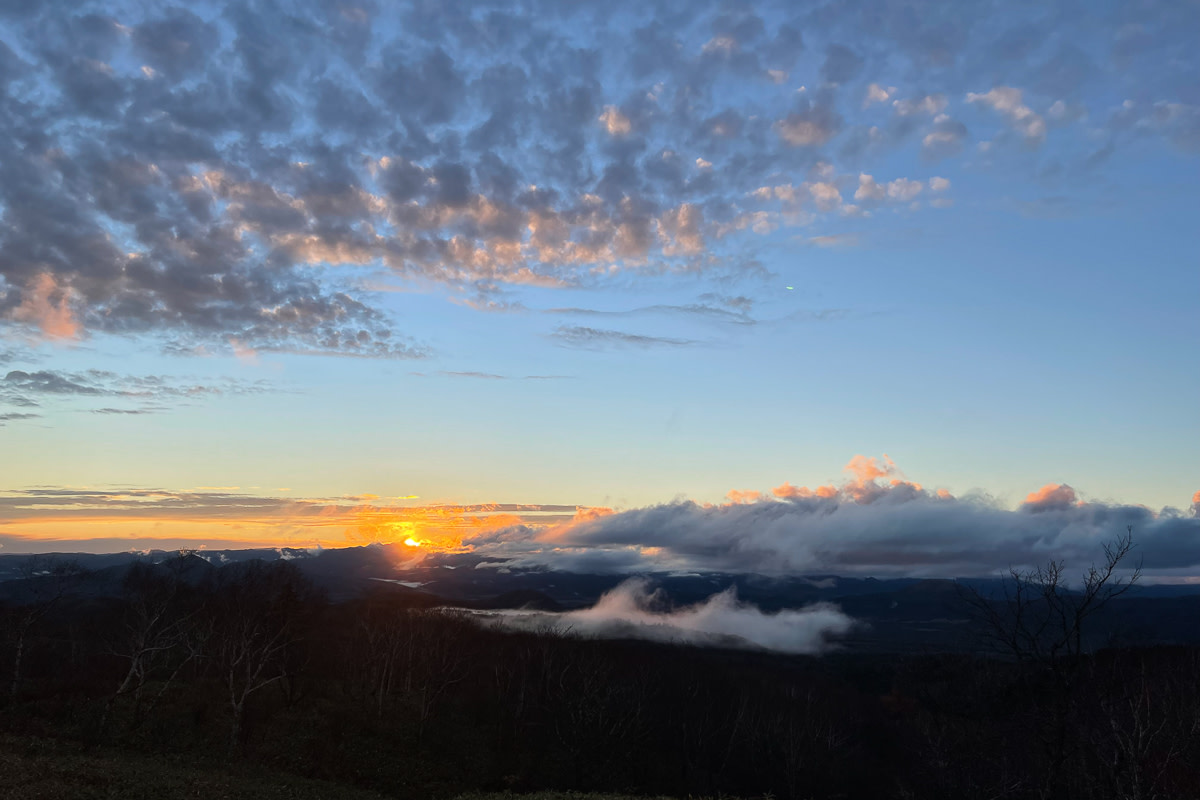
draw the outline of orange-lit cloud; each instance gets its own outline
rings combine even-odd
[[[1143,507],[1121,506],[1119,514],[1097,514],[1103,504],[1081,504],[1072,486],[1051,483],[1029,494],[1020,508],[1006,510],[983,498],[956,498],[946,489],[929,490],[905,478],[892,460],[857,456],[848,463],[842,483],[808,487],[784,483],[769,491],[733,490],[725,503],[700,504],[683,500],[619,512],[607,507],[499,503],[406,505],[397,498],[364,493],[311,499],[245,494],[232,487],[208,487],[183,491],[140,489],[36,488],[0,494],[0,544],[6,552],[118,551],[131,549],[328,547],[385,544],[396,563],[412,565],[432,554],[474,553],[490,564],[538,565],[587,572],[651,571],[661,569],[747,569],[767,572],[791,569],[917,571],[988,570],[995,566],[991,540],[1005,540],[1004,561],[1023,564],[1042,553],[1028,553],[1029,536],[1084,547],[1076,532],[1092,531],[1095,539],[1133,523],[1148,544],[1180,549],[1200,519],[1200,492],[1195,492],[1190,518],[1174,510],[1158,516]],[[979,532],[964,539],[963,530]]]
[[[353,510],[353,522],[347,526],[346,539],[353,543],[402,543],[421,548],[423,552],[460,552],[469,548],[468,541],[485,533],[532,522],[521,514],[508,511],[493,511],[497,506],[487,504],[476,506],[428,506],[409,508],[400,508],[365,505]]]
[[[770,490],[773,497],[783,500],[793,500],[813,498],[828,499],[840,497],[846,500],[863,504],[871,503],[889,490],[877,483],[877,479],[891,478],[887,485],[893,490],[907,490],[918,493],[924,491],[920,484],[910,482],[898,477],[892,477],[900,472],[890,457],[884,454],[882,459],[856,454],[843,469],[851,478],[840,486],[822,485],[814,489],[785,483]]]
[[[682,500],[629,510],[580,525],[559,526],[549,535],[498,538],[480,550],[505,565],[544,567],[594,574],[715,571],[789,575],[848,574],[945,576],[995,574],[1013,566],[1035,566],[1051,556],[1085,565],[1103,555],[1103,545],[1133,529],[1144,568],[1185,576],[1200,566],[1200,514],[1185,516],[1172,507],[1157,513],[1143,506],[1079,502],[1073,488],[1055,483],[1032,493],[1019,508],[1005,508],[978,493],[955,499],[948,491],[928,491],[903,478],[868,479],[880,470],[855,471],[826,498],[811,489],[785,483],[757,501],[713,505]]]
[[[1067,484],[1046,484],[1038,490],[1027,495],[1023,505],[1030,510],[1037,511],[1068,507],[1076,504],[1078,500],[1075,490]]]
[[[233,351],[235,358],[240,362],[247,365],[259,365],[259,359],[257,351],[235,338],[230,338],[229,343]]]
[[[760,500],[763,496],[761,492],[753,490],[735,490],[728,491],[726,498],[730,504],[742,504],[756,502]]]
[[[80,326],[74,317],[70,306],[71,290],[66,286],[60,286],[51,273],[43,272],[33,279],[25,288],[22,294],[22,303],[13,311],[13,316],[16,320],[36,325],[45,336],[52,339],[77,339],[80,332]]]
[[[614,509],[600,506],[590,507],[581,506],[576,508],[576,512],[572,520],[573,523],[583,522],[614,514]]]
[[[812,489],[802,486],[795,486],[787,482],[771,490],[774,496],[781,499],[799,499],[815,497],[824,498],[830,498],[838,495],[838,489],[831,485],[825,485]]]
[[[847,464],[843,470],[854,476],[855,480],[860,483],[890,476],[896,472],[896,466],[887,454],[884,454],[882,460],[872,457],[868,457],[861,455],[855,455]]]

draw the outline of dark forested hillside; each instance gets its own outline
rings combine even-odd
[[[238,560],[221,566],[187,555],[152,563],[109,565],[88,573],[57,562],[4,585],[0,753],[17,775],[29,773],[48,750],[95,770],[97,764],[181,764],[193,772],[236,764],[239,773],[299,786],[291,796],[334,796],[331,788],[409,798],[452,797],[467,791],[589,790],[653,795],[803,798],[1183,798],[1200,796],[1200,649],[1188,646],[1090,647],[1049,656],[988,648],[986,628],[943,582],[908,584],[846,596],[841,605],[904,645],[886,653],[882,633],[867,647],[845,646],[819,657],[495,630],[411,587],[375,581],[360,596],[334,598],[293,561]],[[953,652],[921,645],[910,631],[939,623],[968,631]],[[479,606],[534,604],[553,611],[558,601],[532,588]],[[1187,615],[1186,602],[1122,597],[1126,604],[1167,602],[1175,615]],[[1104,623],[1145,612],[1130,605]]]

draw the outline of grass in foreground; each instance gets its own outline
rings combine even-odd
[[[77,744],[49,739],[0,735],[0,796],[8,800],[193,800],[250,800],[258,798],[296,800],[382,800],[389,795],[269,770],[260,765],[161,758],[126,751],[81,749]],[[544,791],[524,794],[501,793],[466,793],[454,800],[673,800],[667,797],[646,797],[618,794]]]
[[[254,798],[278,798],[290,800],[382,800],[383,795],[350,787],[270,771],[255,765],[228,765],[157,758],[133,753],[105,750],[81,751],[78,746],[50,740],[1,736],[0,741],[0,797],[12,800],[168,800],[199,798],[206,800],[250,800]]]
[[[503,793],[471,793],[458,796],[455,800],[674,800],[664,796],[650,797],[603,793],[581,793],[546,791],[522,794]],[[688,800],[705,800],[702,798],[692,798]]]

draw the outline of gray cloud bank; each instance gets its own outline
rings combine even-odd
[[[786,609],[767,614],[754,605],[739,601],[733,587],[694,605],[672,609],[663,607],[663,600],[645,579],[630,579],[604,594],[592,608],[558,613],[530,611],[465,612],[482,624],[515,630],[555,633],[586,638],[635,638],[663,642],[712,645],[769,650],[788,653],[815,654],[828,649],[833,639],[850,631],[857,624],[834,605],[816,604],[799,609]]]
[[[955,497],[944,491],[931,491],[897,477],[894,465],[871,459],[854,460],[857,471],[844,485],[810,489],[785,484],[764,495],[756,492],[731,493],[736,501],[716,506],[682,501],[590,517],[550,530],[515,528],[474,541],[479,552],[507,559],[507,566],[541,566],[587,573],[640,573],[664,571],[899,576],[976,576],[1042,564],[1051,559],[1063,559],[1073,571],[1103,559],[1102,545],[1132,530],[1136,546],[1134,557],[1150,576],[1194,576],[1200,568],[1200,491],[1188,510],[1082,501],[1069,485],[1051,485],[1031,494],[1017,509],[1005,508],[986,496]]]
[[[1156,137],[1190,153],[1200,144],[1193,44],[1200,30],[1195,4],[1164,1],[1106,7],[993,3],[760,3],[736,6],[713,2],[354,3],[326,0],[247,0],[169,8],[130,2],[0,3],[0,324],[67,338],[94,332],[158,335],[175,353],[200,346],[418,359],[429,352],[358,287],[362,270],[386,270],[407,284],[440,286],[480,299],[514,286],[588,286],[624,269],[674,269],[685,275],[737,274],[746,262],[727,241],[818,220],[948,203],[949,182],[936,176],[868,175],[869,164],[902,147],[917,148],[929,163],[955,156],[973,139],[991,138],[991,153],[1036,151],[1055,137],[1071,137],[1099,166],[1128,142]],[[597,339],[567,332],[568,343]]]

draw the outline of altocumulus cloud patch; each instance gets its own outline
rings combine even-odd
[[[1196,15],[1188,4],[1150,2],[1078,22],[988,3],[929,6],[913,15],[884,0],[859,5],[767,3],[737,10],[718,3],[539,3],[517,9],[506,3],[360,5],[299,0],[157,7],[122,2],[6,4],[0,15],[0,313],[4,325],[52,338],[79,338],[94,332],[158,336],[174,353],[207,347],[420,359],[430,348],[360,288],[364,272],[384,272],[408,285],[441,287],[483,308],[507,307],[489,298],[513,287],[589,287],[630,271],[737,278],[749,263],[739,242],[786,228],[950,205],[953,188],[935,167],[986,141],[989,159],[1048,148],[1057,139],[1072,139],[1094,167],[1134,141],[1155,136],[1186,152],[1196,150],[1200,122],[1183,53],[1196,36]],[[886,174],[887,154],[907,150],[924,155],[919,174]],[[1091,50],[1058,47],[1066,39],[1103,43]],[[1109,97],[1118,76],[1133,99]]]

